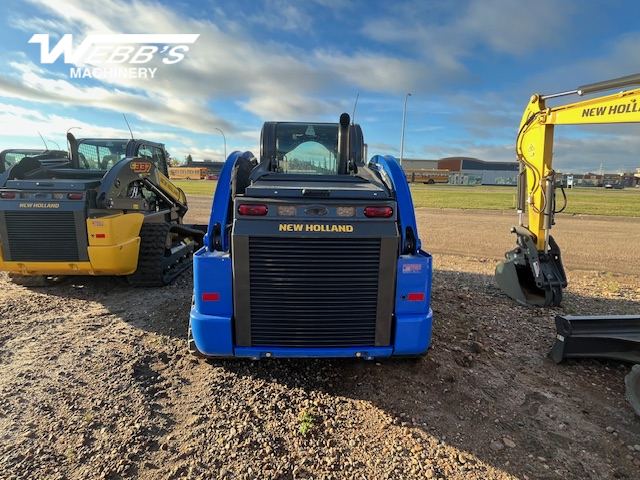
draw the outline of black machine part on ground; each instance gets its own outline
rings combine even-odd
[[[502,290],[522,305],[547,306],[559,306],[562,300],[562,293],[567,284],[566,274],[561,259],[560,249],[553,237],[549,235],[549,250],[545,253],[538,251],[533,234],[523,227],[516,226],[511,229],[517,236],[517,247],[505,254],[506,260],[498,265],[496,269],[496,281]]]
[[[635,363],[631,370],[625,377],[625,395],[636,415],[640,418],[640,316],[630,315],[614,315],[610,316],[556,316],[556,342],[547,356],[559,364],[564,358],[603,358]]]
[[[565,358],[607,358],[627,362],[640,363],[640,316],[628,315],[613,315],[611,316],[556,316],[556,341],[548,356],[558,364]]]

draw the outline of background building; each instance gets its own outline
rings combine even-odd
[[[449,170],[450,174],[449,184],[464,185],[516,185],[519,166],[517,162],[488,162],[474,158],[466,157],[449,157],[438,160],[408,159],[403,159],[402,165],[404,170],[423,169],[444,169]]]
[[[451,172],[450,184],[463,185],[516,185],[519,166],[518,162],[488,162],[474,158],[464,157],[451,157],[442,159],[438,163],[438,168],[447,169]]]

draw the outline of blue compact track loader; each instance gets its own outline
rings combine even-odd
[[[194,255],[194,300],[189,323],[189,349],[194,354],[215,357],[362,357],[417,356],[425,353],[430,344],[432,321],[430,304],[432,257],[421,249],[411,195],[403,170],[393,156],[375,156],[365,165],[366,149],[360,125],[350,123],[349,115],[344,113],[338,123],[304,123],[268,122],[262,127],[260,161],[249,152],[233,152],[226,161],[219,178],[204,244]]]

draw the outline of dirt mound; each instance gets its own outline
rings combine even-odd
[[[546,358],[555,337],[554,317],[558,314],[640,314],[640,281],[637,276],[568,270],[569,285],[561,308],[550,310],[523,308],[502,294],[492,277],[496,259],[436,254],[432,299],[434,318],[432,348],[421,360],[336,360],[206,361],[188,355],[186,342],[193,278],[190,269],[166,288],[132,288],[118,278],[79,277],[47,287],[19,286],[0,273],[0,469],[6,478],[84,479],[89,478],[271,478],[445,479],[640,478],[640,423],[625,398],[624,378],[632,366],[612,361],[567,361],[559,365]],[[429,225],[419,225],[424,238],[429,238]],[[471,239],[456,234],[447,244]],[[506,233],[495,230],[496,245]]]

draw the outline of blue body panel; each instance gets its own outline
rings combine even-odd
[[[231,317],[218,316],[214,315],[205,315],[200,313],[193,307],[190,317],[191,332],[196,345],[199,351],[205,355],[214,356],[224,356],[228,357],[234,355],[232,339],[233,339],[231,321]]]
[[[193,260],[194,280],[194,291],[193,306],[190,316],[192,335],[198,350],[207,355],[216,355],[233,356],[232,333],[232,318],[233,314],[232,295],[232,263],[228,253],[216,251],[208,251],[203,247],[194,254]]]
[[[292,348],[261,346],[257,347],[238,347],[233,344],[233,283],[232,262],[229,252],[230,241],[229,232],[225,232],[229,208],[232,172],[236,160],[246,153],[232,152],[222,169],[214,197],[212,212],[204,247],[195,253],[193,258],[194,280],[194,303],[190,317],[191,332],[198,350],[206,355],[244,357],[257,359],[265,357],[318,358],[360,357],[364,358],[385,357],[396,355],[416,355],[424,353],[430,345],[433,315],[430,305],[432,272],[432,257],[420,249],[413,203],[403,170],[393,157],[374,156],[368,167],[376,170],[392,184],[397,203],[400,235],[403,246],[409,228],[416,236],[416,241],[412,252],[398,257],[392,340],[390,346],[377,346],[329,348]],[[220,241],[216,247],[213,240],[215,224],[221,227]]]
[[[222,168],[219,176],[214,195],[211,214],[207,233],[204,238],[205,247],[214,250],[213,239],[213,230],[216,225],[220,225],[223,230],[227,222],[227,218],[230,200],[231,184],[233,169],[238,158],[242,157],[251,158],[252,154],[248,152],[235,151],[230,154]],[[228,251],[230,239],[228,235],[221,235],[221,251]]]
[[[389,178],[394,188],[398,209],[398,221],[400,226],[401,240],[401,246],[406,239],[407,227],[410,227],[416,235],[416,251],[421,248],[421,243],[417,235],[417,228],[414,207],[409,186],[402,168],[394,157],[375,155],[370,161],[368,166]]]
[[[430,306],[432,271],[432,256],[420,249],[416,255],[402,255],[398,260],[396,284],[395,311],[395,328],[394,355],[413,355],[420,354],[426,351],[430,344],[433,314]],[[412,299],[411,294],[416,295],[424,294],[421,299]]]

